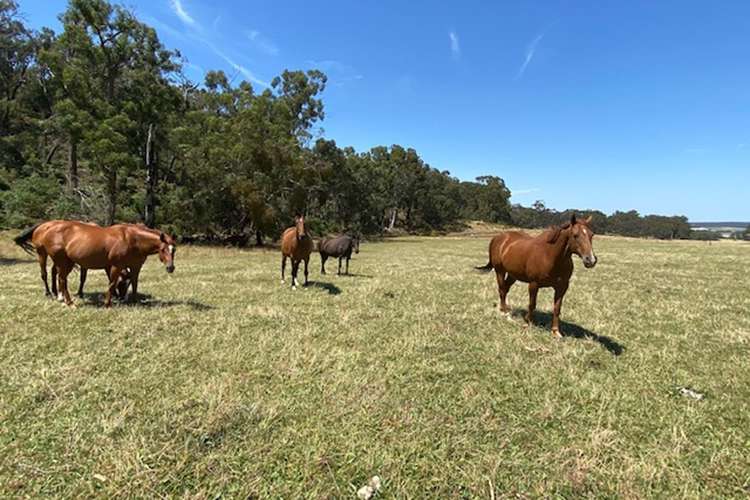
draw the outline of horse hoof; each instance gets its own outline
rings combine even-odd
[[[563,338],[563,336],[560,331],[560,330],[555,329],[557,330],[552,330],[552,336],[555,338],[559,339]]]

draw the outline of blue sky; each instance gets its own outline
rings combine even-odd
[[[360,150],[396,143],[415,148],[430,165],[467,180],[486,173],[503,177],[513,192],[513,201],[527,205],[540,198],[553,208],[596,208],[605,211],[636,209],[642,213],[685,214],[692,220],[750,220],[750,2],[745,0],[714,3],[703,1],[560,1],[454,2],[396,1],[258,2],[234,0],[131,0],[125,3],[144,21],[154,26],[167,47],[179,49],[189,62],[187,73],[198,82],[207,69],[223,69],[238,80],[249,79],[258,88],[285,69],[320,68],[330,76],[323,98],[326,106],[325,136]],[[66,8],[65,0],[21,0],[21,9],[31,26],[60,28],[56,16]]]

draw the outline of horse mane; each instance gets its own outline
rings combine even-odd
[[[548,231],[551,233],[547,237],[547,243],[554,244],[558,239],[560,234],[563,230],[567,229],[571,226],[570,222],[563,223],[565,224],[550,227]]]

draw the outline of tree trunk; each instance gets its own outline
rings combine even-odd
[[[149,227],[153,228],[155,224],[156,197],[155,194],[157,171],[157,164],[153,147],[154,134],[155,128],[153,124],[149,125],[146,147],[145,161],[146,171],[146,189],[144,223]]]
[[[108,181],[107,200],[108,204],[107,209],[107,217],[105,222],[107,226],[114,224],[116,211],[117,183],[117,175],[115,167],[111,167],[108,172]]]
[[[263,235],[263,234],[260,229],[256,229],[256,246],[260,247],[264,246]]]
[[[68,179],[69,187],[74,191],[78,189],[79,185],[78,167],[77,156],[77,140],[71,137],[70,142],[68,164]]]
[[[388,232],[392,231],[395,225],[396,218],[397,214],[397,210],[398,209],[394,208],[392,210],[391,217],[387,230]]]

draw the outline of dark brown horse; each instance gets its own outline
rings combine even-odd
[[[84,223],[69,221],[52,221],[40,225],[35,229],[44,229],[45,224],[51,227],[54,222],[61,225],[53,230],[28,230],[16,238],[16,242],[27,250],[35,250],[38,256],[43,278],[46,278],[46,257],[51,257],[58,272],[58,287],[66,304],[73,305],[67,286],[67,276],[75,265],[88,269],[108,269],[109,285],[104,306],[111,307],[111,299],[124,271],[129,268],[132,276],[137,276],[148,255],[158,254],[169,273],[174,271],[175,242],[171,237],[163,233],[159,234],[130,225],[118,225],[105,228]],[[137,290],[137,277],[132,283],[135,294]]]
[[[591,217],[580,221],[573,215],[570,222],[550,229],[535,237],[519,231],[507,231],[496,236],[490,241],[488,265],[476,268],[483,271],[495,270],[500,300],[497,307],[505,314],[511,312],[506,300],[510,288],[516,280],[529,283],[529,308],[525,320],[527,324],[532,324],[538,289],[545,287],[554,287],[554,305],[552,325],[552,334],[560,337],[559,317],[563,298],[568,288],[573,269],[572,254],[579,255],[587,269],[596,266],[597,260],[594,254],[592,242],[594,234],[590,227]]]
[[[343,236],[322,239],[319,244],[319,251],[321,258],[321,274],[326,274],[325,269],[325,262],[330,257],[338,258],[338,270],[337,274],[341,275],[342,260],[346,259],[346,269],[345,274],[349,275],[349,262],[353,252],[359,254],[359,244],[360,240],[358,236],[343,235]]]
[[[304,216],[300,215],[295,218],[295,226],[286,229],[281,237],[281,249],[282,253],[281,274],[281,282],[285,283],[285,270],[287,258],[290,258],[292,266],[292,289],[296,289],[297,281],[297,276],[300,262],[304,260],[304,273],[305,279],[304,286],[308,285],[308,266],[310,255],[313,249],[313,241],[311,237],[307,232],[304,221]]]

